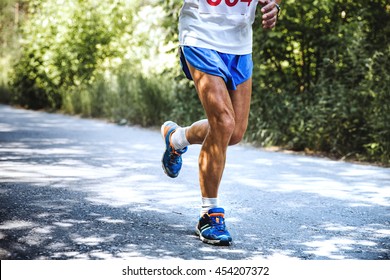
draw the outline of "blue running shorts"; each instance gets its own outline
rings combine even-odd
[[[196,69],[205,73],[223,78],[229,90],[236,90],[238,85],[246,81],[252,76],[253,67],[252,54],[240,55],[236,55],[223,53],[213,50],[204,48],[185,46],[181,46],[180,59],[182,69],[188,79],[192,80],[186,61]]]

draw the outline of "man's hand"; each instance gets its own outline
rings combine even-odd
[[[262,25],[264,29],[270,29],[274,27],[275,27],[277,19],[278,10],[276,6],[276,2],[272,0],[259,0],[259,4],[262,6],[261,11],[263,13],[262,18]]]

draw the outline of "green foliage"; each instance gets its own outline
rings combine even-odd
[[[97,5],[94,1],[63,0],[49,1],[30,0],[28,5],[31,16],[29,23],[23,26],[22,32],[24,40],[22,46],[22,56],[15,67],[12,83],[15,90],[15,98],[21,105],[33,108],[60,108],[62,104],[61,92],[69,91],[83,84],[90,84],[94,81],[96,72],[103,64],[106,57],[113,56],[117,51],[111,44],[118,33],[128,26],[122,19],[126,16],[131,16],[131,9],[123,4],[119,4],[115,1],[105,1]]]
[[[360,1],[302,1],[298,2],[289,0],[283,2],[283,15],[274,31],[269,32],[259,31],[254,34],[254,58],[256,67],[254,73],[254,93],[250,124],[247,136],[249,140],[266,145],[279,145],[296,150],[306,149],[331,153],[338,157],[375,158],[385,163],[389,163],[389,134],[390,122],[386,119],[389,113],[387,105],[390,101],[388,93],[389,75],[384,69],[384,65],[388,66],[390,26],[389,8],[384,1],[371,1],[367,4]]]
[[[385,1],[333,1],[305,0],[301,1],[286,0],[282,1],[282,15],[275,30],[263,31],[258,20],[254,26],[254,49],[253,56],[255,64],[253,94],[249,126],[246,136],[247,140],[263,146],[276,145],[295,150],[310,150],[332,154],[338,158],[352,157],[365,160],[379,161],[385,164],[390,164],[390,126],[389,113],[390,96],[388,71],[389,67],[390,7]],[[183,98],[177,107],[199,108],[192,98]],[[176,13],[181,1],[173,0],[167,2],[167,7]],[[193,115],[200,116],[197,111]],[[188,119],[193,118],[187,114]]]
[[[178,31],[177,33],[178,24],[179,12],[183,1],[179,0],[163,0],[165,1],[160,1],[160,5],[163,7],[167,14],[167,16],[163,19],[162,24],[164,27],[168,32],[166,37],[166,41],[177,41],[178,37]]]
[[[18,26],[22,21],[24,17],[24,7],[26,1],[16,0],[2,0],[0,3],[0,102],[5,103],[10,102],[11,98],[10,91],[8,85],[10,68],[12,67],[12,61],[17,59],[18,51],[17,37],[17,33],[16,31]]]
[[[174,86],[174,92],[175,92],[173,100],[175,102],[171,113],[169,117],[171,119],[173,119],[182,125],[187,126],[191,124],[196,120],[203,119],[205,118],[205,114],[200,102],[193,83],[186,79],[182,79],[183,74],[178,76],[178,79]]]
[[[143,126],[150,126],[159,124],[165,120],[168,114],[172,109],[172,84],[170,79],[161,77],[157,79],[152,78],[135,71],[134,66],[126,64],[119,66],[115,73],[109,73],[104,76],[103,74],[98,76],[95,82],[91,85],[79,87],[77,91],[67,93],[64,98],[63,110],[68,113],[75,114],[80,114],[87,117],[103,117],[111,120],[115,122],[120,122],[124,120],[129,120],[134,124],[139,124]]]
[[[390,46],[382,52],[378,51],[375,52],[368,62],[368,70],[366,76],[365,85],[368,92],[371,96],[372,101],[367,104],[369,113],[367,120],[369,128],[368,132],[369,140],[364,146],[367,150],[369,156],[374,160],[379,160],[384,163],[390,163],[390,83],[390,74],[388,69],[390,69]]]
[[[162,25],[167,32],[165,39],[165,43],[173,47],[167,51],[175,55],[176,59],[175,60],[176,62],[173,66],[170,71],[175,80],[174,87],[174,98],[175,105],[169,117],[174,119],[179,123],[183,125],[190,125],[196,120],[205,118],[205,114],[199,100],[193,83],[187,79],[181,69],[179,62],[178,47],[179,49],[178,40],[178,21],[180,9],[183,3],[183,0],[164,0],[159,3],[165,11],[167,16],[162,19]]]
[[[283,0],[282,5],[282,15],[275,30],[264,31],[258,19],[254,26],[254,58],[253,94],[249,126],[246,136],[247,140],[264,146],[276,145],[295,150],[309,150],[331,154],[339,158],[349,157],[380,162],[390,164],[390,61],[390,5],[384,0],[365,1],[339,0]],[[103,117],[118,121],[125,119],[145,126],[158,125],[167,118],[172,118],[185,125],[205,116],[193,86],[181,73],[177,53],[177,22],[182,0],[154,1],[131,0],[126,1],[110,0],[97,2],[92,0],[26,0],[20,2],[29,13],[28,22],[24,21],[19,31],[22,39],[20,56],[14,54],[12,59],[17,59],[11,78],[14,102],[30,108],[60,109],[66,112],[92,117]],[[12,16],[1,13],[0,23],[12,21]],[[4,60],[4,47],[0,58],[9,64],[10,57]],[[4,28],[0,28],[0,38],[4,38]],[[7,0],[8,8],[17,1]]]

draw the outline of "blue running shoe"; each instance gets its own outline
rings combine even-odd
[[[207,214],[205,214],[200,218],[196,228],[196,232],[197,234],[203,242],[215,245],[229,246],[232,242],[232,238],[226,228],[224,214],[224,208],[214,208],[209,210]]]
[[[182,166],[182,154],[187,151],[188,147],[180,150],[175,150],[170,143],[170,139],[172,134],[179,126],[175,123],[171,121],[168,121],[163,124],[161,128],[161,132],[162,136],[165,141],[166,149],[163,155],[162,160],[162,166],[164,171],[169,177],[174,178],[178,176]]]

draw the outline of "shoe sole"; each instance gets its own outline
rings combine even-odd
[[[177,175],[171,174],[168,172],[163,163],[162,164],[162,168],[164,172],[167,176],[171,178],[175,178],[178,177],[178,173]],[[164,157],[164,155],[162,158],[162,162]]]
[[[165,131],[168,124],[171,123],[175,125],[174,129],[175,129],[179,126],[177,124],[171,121],[166,121],[161,127],[161,135],[164,141],[166,147],[166,137],[165,135],[166,131]],[[164,165],[163,161],[165,152],[164,153],[161,160],[162,164],[162,168],[164,172],[168,177],[172,178],[176,178],[179,174],[177,174],[175,175],[169,172]],[[167,132],[171,129],[172,128],[169,128]]]
[[[198,228],[196,228],[195,231],[198,236],[203,243],[210,244],[216,246],[230,246],[232,243],[232,241],[228,241],[214,240],[208,239],[202,236]]]

